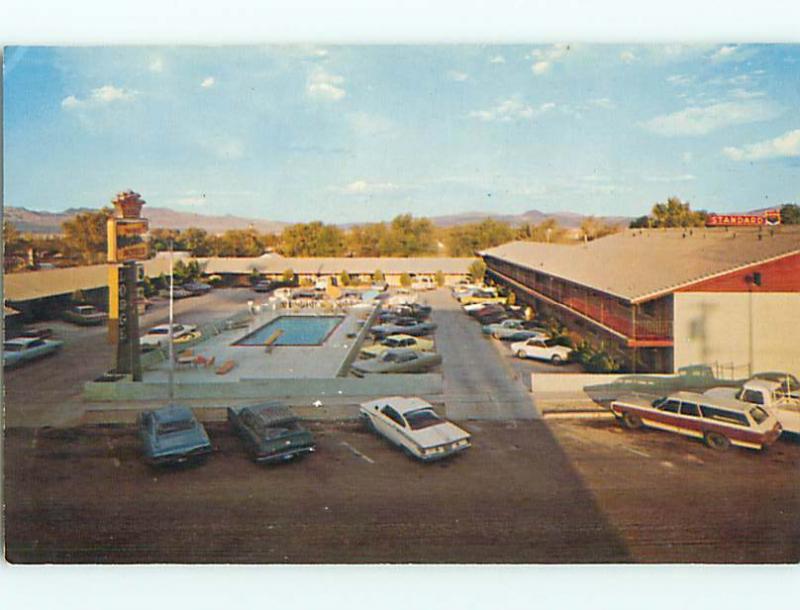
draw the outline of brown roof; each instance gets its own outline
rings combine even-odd
[[[413,274],[431,274],[441,271],[446,274],[467,274],[470,265],[477,259],[471,258],[422,257],[401,258],[397,257],[373,258],[344,257],[314,258],[289,258],[273,254],[250,258],[236,258],[214,257],[199,260],[205,264],[205,273],[250,273],[254,268],[261,273],[279,274],[290,268],[297,274],[338,274],[345,270],[351,274],[371,274],[379,269],[386,274],[398,274],[406,272]]]
[[[507,261],[635,302],[645,301],[706,279],[758,263],[800,252],[800,226],[784,226],[771,228],[738,228],[726,230],[720,228],[668,229],[632,229],[581,245],[570,245],[524,242],[511,242],[479,253]]]

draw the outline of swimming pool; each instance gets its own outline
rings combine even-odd
[[[277,331],[281,331],[280,336],[271,344],[275,346],[308,346],[321,345],[342,321],[345,316],[280,316],[233,343],[236,346],[263,346],[268,339]]]

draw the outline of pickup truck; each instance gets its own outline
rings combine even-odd
[[[734,398],[741,401],[761,406],[772,412],[781,424],[785,433],[800,435],[800,394],[797,390],[796,379],[794,385],[790,379],[791,376],[787,376],[787,380],[783,382],[755,377],[745,382],[739,389],[733,388],[712,388],[704,393],[709,396],[727,398]]]

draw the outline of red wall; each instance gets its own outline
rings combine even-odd
[[[747,292],[751,287],[754,292],[800,292],[800,254],[793,254],[767,263],[759,264],[711,279],[702,281],[687,287],[678,290],[675,292]],[[745,277],[750,276],[755,272],[761,272],[761,286],[756,286],[747,283]]]

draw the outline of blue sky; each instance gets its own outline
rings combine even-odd
[[[5,50],[4,101],[5,204],[52,211],[78,206],[101,207],[119,190],[134,188],[152,205],[208,214],[230,214],[287,221],[355,222],[389,219],[397,214],[436,215],[473,211],[511,213],[534,209],[604,215],[640,215],[673,194],[688,200],[696,207],[716,211],[743,211],[800,199],[800,46],[762,45],[564,45],[175,47],[12,47]]]

